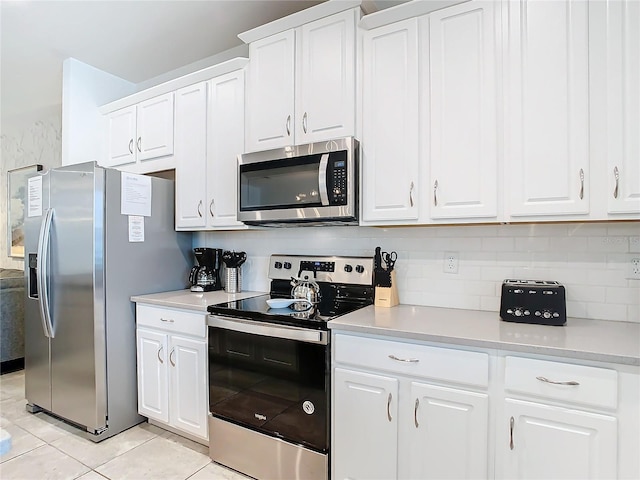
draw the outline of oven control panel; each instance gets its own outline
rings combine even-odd
[[[269,278],[286,280],[293,278],[308,278],[316,281],[332,283],[341,283],[363,285],[373,285],[373,257],[314,256],[280,255],[271,255],[269,266]]]

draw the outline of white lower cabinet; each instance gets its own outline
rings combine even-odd
[[[207,414],[208,410],[208,398],[206,320],[204,314],[195,313],[143,305],[137,305],[137,330],[138,413],[161,423],[172,429],[191,435],[202,440],[208,440]]]
[[[397,467],[398,407],[398,379],[386,376],[339,368],[334,368],[334,374],[333,443],[332,447],[334,468],[332,478],[337,479],[387,479],[396,478]]]
[[[488,394],[455,388],[411,382],[411,400],[413,404],[413,422],[404,422],[401,428],[405,433],[411,449],[408,466],[408,478],[413,479],[423,478],[452,479],[485,478],[488,474],[487,467],[488,457],[487,444],[489,400]]]
[[[582,479],[617,478],[618,450],[618,375],[616,370],[527,358],[507,356],[504,360],[504,389],[503,412],[497,416],[496,446],[496,473],[499,478],[510,479],[537,478],[542,479]]]
[[[536,478],[541,479],[595,479],[616,478],[617,448],[617,420],[614,416],[598,414],[549,405],[506,398],[503,420],[503,427],[500,431],[499,449],[503,452],[501,478],[508,479]]]
[[[455,478],[486,478],[488,474],[488,394],[471,388],[483,389],[488,383],[488,354],[441,348],[401,342],[336,334],[334,345],[334,361],[332,424],[333,431],[332,462],[334,479]]]

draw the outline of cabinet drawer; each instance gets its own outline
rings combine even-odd
[[[505,390],[529,395],[533,395],[572,403],[616,409],[617,405],[617,372],[613,370],[595,367],[569,364],[517,357],[506,357],[505,368]]]
[[[136,320],[138,326],[144,326],[166,330],[170,332],[195,336],[204,338],[206,334],[206,316],[204,313],[190,312],[168,308],[151,306],[138,304],[136,307]]]
[[[336,334],[334,348],[336,362],[354,365],[369,369],[381,370],[405,375],[483,387],[488,387],[488,374],[489,370],[488,355],[483,353],[427,346],[388,340],[382,340]]]

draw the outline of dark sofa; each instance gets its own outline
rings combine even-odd
[[[25,288],[24,271],[15,269],[0,269],[0,363],[3,372],[21,367],[24,363],[24,314]]]

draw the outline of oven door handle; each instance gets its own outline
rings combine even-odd
[[[324,331],[307,329],[247,320],[234,318],[233,319],[225,318],[213,315],[208,315],[207,326],[230,330],[244,333],[253,334],[270,337],[286,339],[308,343],[328,345],[328,333]]]

